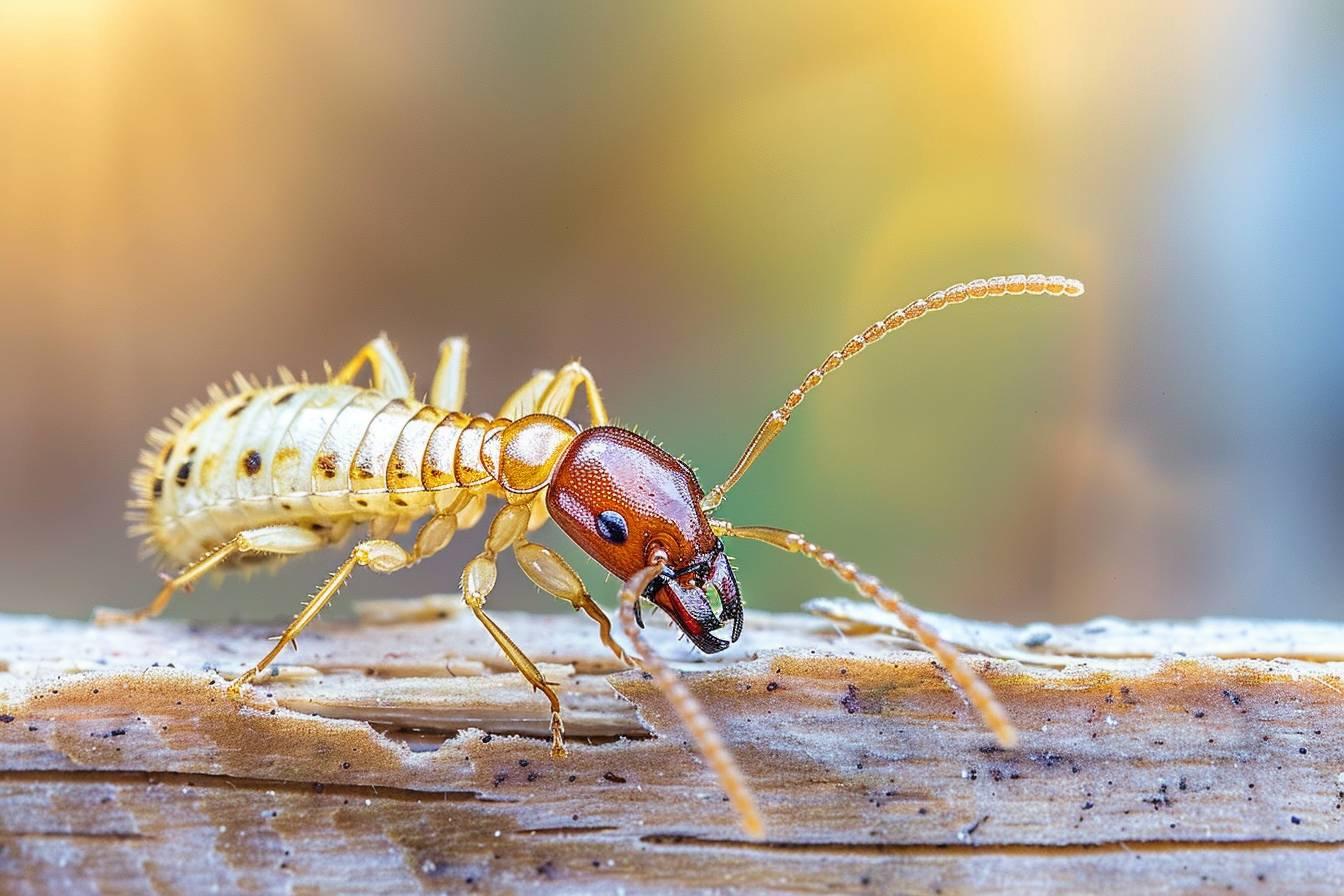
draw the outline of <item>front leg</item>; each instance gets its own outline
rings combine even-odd
[[[597,624],[602,642],[624,665],[635,667],[638,663],[612,638],[612,623],[603,610],[593,599],[582,580],[564,558],[547,546],[520,539],[514,546],[515,557],[522,570],[537,587],[559,599],[568,601],[576,611],[582,610]]]

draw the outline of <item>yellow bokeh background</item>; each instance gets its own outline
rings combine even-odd
[[[1344,512],[1344,367],[1334,339],[1344,321],[1331,285],[1341,199],[1339,10],[1330,4],[814,3],[561,4],[82,2],[23,0],[0,5],[0,288],[5,384],[0,609],[86,615],[95,604],[141,605],[157,581],[122,532],[126,477],[149,425],[236,370],[321,369],[386,329],[424,385],[444,335],[471,337],[470,409],[488,413],[533,370],[580,357],[595,371],[613,414],[694,463],[708,487],[725,474],[764,414],[825,354],[893,308],[953,281],[1018,272],[1066,273],[1088,282],[1084,300],[1008,298],[955,308],[906,328],[826,382],[722,509],[733,521],[793,526],[881,576],[920,606],[1003,620],[1229,613],[1339,616]],[[201,618],[284,616],[337,561],[324,554],[177,601],[173,613]],[[749,606],[783,609],[838,586],[800,561],[744,545],[736,552]],[[468,530],[435,562],[396,577],[361,576],[351,595],[451,591],[484,532]],[[510,567],[493,602],[554,609]],[[591,562],[579,564],[600,596],[613,587]],[[542,538],[577,560],[582,555],[553,527]]]

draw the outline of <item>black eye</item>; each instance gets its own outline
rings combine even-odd
[[[608,510],[600,513],[596,518],[597,531],[602,538],[614,544],[624,544],[628,538],[628,529],[627,524],[623,517],[616,511]]]

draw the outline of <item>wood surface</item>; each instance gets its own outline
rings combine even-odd
[[[1339,893],[1344,887],[1344,625],[1247,620],[1139,624],[1107,619],[1079,626],[1015,628],[929,615],[951,639],[986,655],[974,660],[1023,731],[1019,750],[1000,751],[934,663],[880,610],[846,600],[814,600],[811,615],[750,612],[744,640],[720,657],[695,657],[654,619],[656,641],[701,700],[756,790],[769,829],[765,843],[747,842],[713,779],[649,679],[618,667],[585,617],[500,613],[498,620],[560,686],[572,755],[560,761],[548,755],[546,703],[527,689],[455,596],[362,603],[355,621],[319,623],[242,707],[225,698],[225,682],[263,654],[275,626],[200,626],[169,620],[112,629],[42,617],[0,616],[0,892],[18,894],[264,892],[458,893],[485,892],[1115,893],[1136,892]]]

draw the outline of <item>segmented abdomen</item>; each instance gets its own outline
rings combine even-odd
[[[240,380],[240,391],[232,396],[213,389],[211,404],[175,414],[169,430],[150,433],[152,450],[142,455],[142,467],[133,477],[135,521],[132,529],[168,561],[185,564],[247,528],[290,523],[327,533],[333,542],[342,539],[354,524],[385,516],[408,522],[433,508],[436,492],[459,488],[482,489],[494,485],[481,458],[484,433],[503,422],[444,410],[363,388],[345,385],[293,383],[262,387]]]

